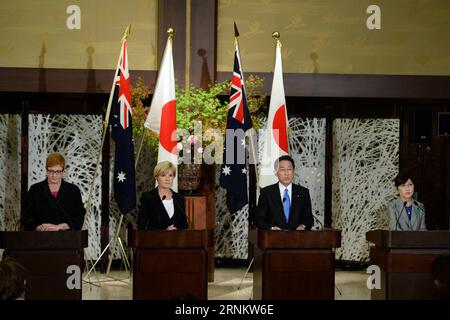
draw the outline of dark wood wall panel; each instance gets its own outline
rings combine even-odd
[[[175,78],[180,87],[184,87],[186,67],[186,0],[158,0],[158,50],[157,54],[158,62],[158,68],[160,66],[168,36],[166,31],[170,27],[174,29],[173,43],[173,58]]]
[[[413,76],[391,75],[349,75],[327,74],[317,74],[283,73],[285,92],[286,96],[309,97],[337,97],[360,98],[399,98],[422,99],[450,99],[450,76]],[[271,90],[273,74],[247,71],[246,75],[255,74],[265,79],[265,90],[269,95]],[[218,72],[217,77],[219,81],[230,79],[230,73],[226,72]]]
[[[50,69],[28,68],[0,68],[0,92],[41,92],[64,93],[110,93],[114,76],[114,70],[98,70],[76,69]],[[132,84],[139,77],[143,78],[147,84],[151,84],[155,82],[156,72],[154,71],[130,70]]]
[[[190,82],[196,86],[206,88],[210,83],[214,81],[216,73],[216,35],[217,13],[217,0],[191,0],[191,19],[190,42]],[[229,62],[231,66],[232,61]]]

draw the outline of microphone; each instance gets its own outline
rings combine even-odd
[[[316,222],[320,225],[321,229],[324,229],[324,227],[321,221],[313,214],[314,223]],[[318,228],[317,230],[319,230]]]
[[[286,201],[286,197],[283,197],[282,202],[284,203]]]
[[[163,195],[162,200],[165,200],[166,199],[166,195]]]
[[[398,227],[397,229],[399,222],[399,218],[401,217],[402,213],[406,206],[407,203],[406,200],[403,204],[402,210],[401,210],[399,215],[396,215],[396,222],[395,231],[397,231]]]

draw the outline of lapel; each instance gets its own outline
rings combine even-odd
[[[403,208],[403,202],[398,198],[395,204],[396,206],[396,212],[400,213],[401,211],[401,215],[399,218],[399,228],[402,230],[416,230],[413,228],[417,222],[418,217],[416,213],[417,213],[416,205],[415,205],[413,201],[412,207],[411,220],[408,218],[407,210],[406,212],[406,208],[407,207]]]
[[[169,216],[166,210],[161,198],[159,196],[157,188],[155,188],[153,194],[154,199],[153,203],[157,203],[157,205],[160,208],[154,211],[159,212],[160,217],[161,221],[170,221],[171,218]],[[174,211],[174,215],[173,218],[175,216],[175,212]],[[176,208],[175,206],[175,210],[176,212]]]
[[[272,196],[273,194],[274,199],[273,203],[275,203],[277,208],[276,213],[282,221],[286,221],[287,224],[288,222],[286,219],[284,214],[284,210],[282,198],[280,192],[279,185],[278,181],[277,183],[273,185],[273,191]]]
[[[414,226],[414,230],[420,230],[417,228],[418,226],[420,215],[420,210],[417,205],[416,205],[414,201],[412,207],[411,225],[413,228]]]
[[[63,193],[64,187],[64,181],[61,182],[61,185],[58,191],[58,194],[56,198],[53,197],[50,190],[48,183],[48,179],[46,179],[43,184],[44,191],[45,191],[44,193],[49,201],[52,203],[59,203],[59,199],[60,200]]]
[[[293,213],[295,213],[299,211],[300,201],[300,189],[298,185],[292,184],[292,195],[291,206],[290,219],[293,215]]]
[[[159,196],[157,188],[154,188],[152,194],[153,199],[153,203],[157,204],[158,207],[160,212],[166,212],[166,211],[161,198]]]
[[[55,199],[56,202],[59,203],[63,196],[66,188],[65,189],[65,184],[66,184],[64,180],[62,180],[61,183],[60,189],[58,191],[57,197]]]
[[[398,225],[397,230],[402,230],[406,229],[409,224],[409,220],[407,216],[406,208],[403,205],[403,203],[399,197],[398,197],[395,202],[395,206],[394,210],[396,221],[398,221]]]

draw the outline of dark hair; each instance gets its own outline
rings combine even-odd
[[[401,172],[396,176],[394,180],[395,186],[395,187],[399,187],[400,185],[404,184],[409,180],[411,180],[414,184],[414,179],[412,175],[408,172]]]
[[[18,298],[22,296],[25,291],[25,268],[15,259],[11,257],[7,257],[0,261],[0,300],[13,300]]]
[[[282,161],[287,161],[291,162],[292,165],[295,170],[295,165],[294,161],[292,157],[288,155],[283,155],[276,160],[274,164],[274,169],[277,170],[278,170],[279,163]]]
[[[433,280],[438,280],[443,287],[447,289],[450,289],[450,255],[439,255],[433,262],[431,266],[431,275]]]

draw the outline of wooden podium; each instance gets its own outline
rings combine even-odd
[[[214,214],[210,213],[207,209],[207,200],[206,196],[185,196],[185,205],[187,218],[189,222],[190,228],[196,230],[210,230],[213,235],[214,230],[215,220]],[[215,253],[214,240],[208,244],[208,282],[214,282],[215,260]]]
[[[26,300],[82,300],[82,289],[69,289],[67,285],[70,276],[73,276],[73,271],[67,274],[67,268],[71,265],[75,265],[79,267],[80,285],[82,284],[82,277],[84,262],[83,248],[88,247],[88,234],[87,230],[77,231],[41,232],[31,231],[10,231],[0,232],[0,248],[5,249],[4,255],[10,256],[16,258],[26,269]]]
[[[381,270],[381,289],[371,289],[371,299],[395,300],[402,299],[412,300],[415,299],[432,299],[435,293],[435,288],[430,274],[431,264],[438,255],[443,254],[450,254],[450,232],[446,231],[400,231],[374,230],[366,233],[366,239],[375,245],[370,248],[370,259],[372,265],[378,265]]]
[[[303,231],[269,231],[257,229],[249,232],[249,240],[254,246],[253,299],[284,300],[313,299],[334,299],[334,273],[335,259],[334,248],[340,247],[341,237],[341,230]]]
[[[208,242],[213,241],[211,232],[204,230],[180,230],[170,231],[162,230],[146,231],[130,230],[128,236],[129,247],[134,247],[133,272],[133,299],[138,300],[146,299],[150,300],[167,299],[177,299],[193,297],[197,299],[207,300],[207,252]]]

